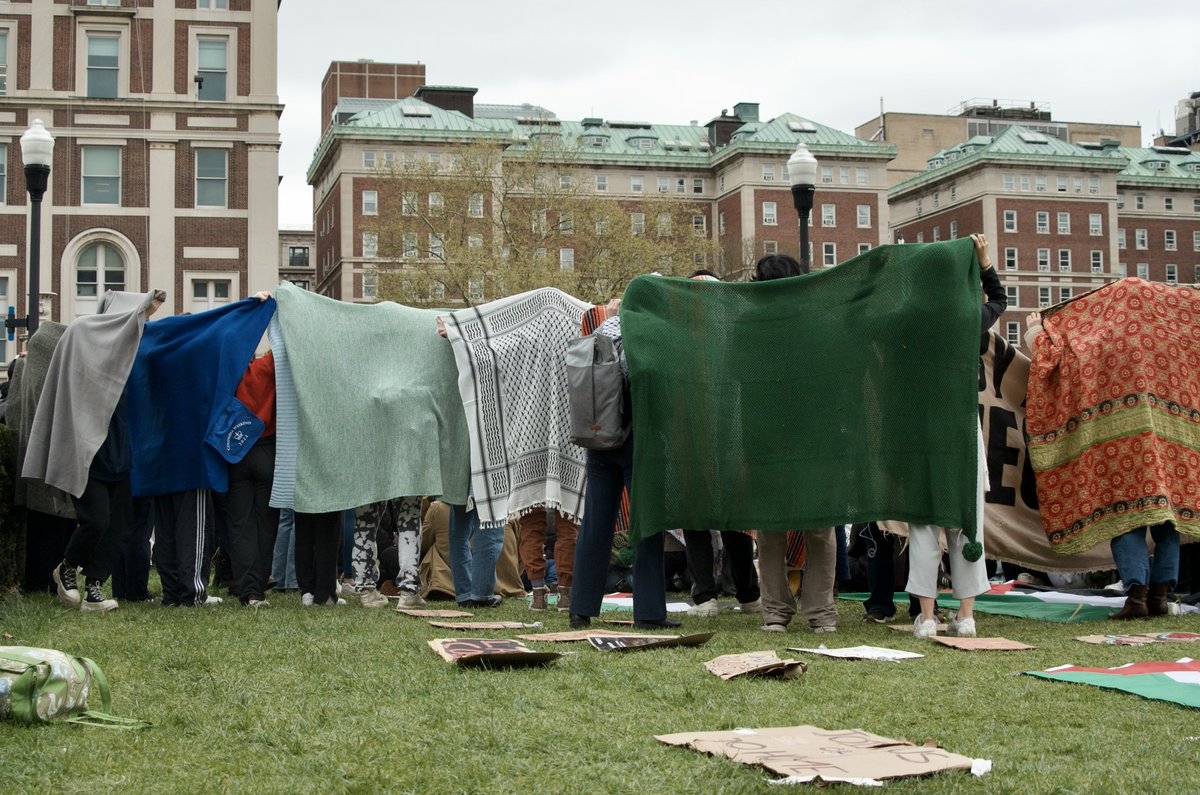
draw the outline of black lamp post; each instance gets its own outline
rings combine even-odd
[[[41,119],[36,119],[20,139],[25,178],[30,199],[30,231],[29,242],[28,301],[27,314],[24,324],[30,337],[36,332],[39,322],[40,306],[40,228],[42,199],[47,187],[51,167],[54,139],[46,130]]]
[[[800,236],[801,262],[808,268],[812,266],[809,248],[809,217],[814,204],[814,197],[817,169],[817,160],[809,151],[804,143],[800,142],[788,161],[787,166],[795,207],[799,215],[800,227]]]

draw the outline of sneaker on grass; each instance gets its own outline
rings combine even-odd
[[[811,628],[814,634],[832,634],[837,632],[837,627],[834,625],[825,625],[823,626],[815,626]]]
[[[380,608],[388,606],[388,598],[374,588],[370,588],[363,591],[359,594],[359,600],[362,607],[367,608]]]
[[[80,606],[81,596],[78,586],[76,568],[67,564],[64,559],[55,569],[52,573],[52,577],[56,585],[57,595],[60,601],[68,607],[76,608]]]
[[[220,597],[210,596],[206,596],[205,600],[199,603],[202,606],[213,606],[220,605],[224,600]]]
[[[689,607],[687,614],[692,617],[716,617],[719,613],[719,606],[716,599],[711,599],[704,602],[699,603]]]
[[[310,607],[314,606],[315,600],[313,593],[304,593],[301,597],[301,607]]]
[[[750,602],[740,603],[734,608],[734,611],[746,614],[757,614],[762,612],[761,598]]]
[[[937,623],[936,619],[922,620],[919,615],[914,621],[914,637],[918,639],[931,639],[937,635]]]
[[[961,637],[976,637],[976,625],[973,616],[959,620],[956,616],[951,622],[948,628],[948,634],[952,636]]]
[[[115,610],[120,606],[115,599],[106,599],[103,594],[100,580],[87,581],[80,605],[81,612],[106,612]]]
[[[764,623],[761,627],[762,631],[774,633],[782,633],[786,632],[786,625],[775,623]]]
[[[427,603],[416,591],[404,591],[402,590],[399,595],[397,609],[408,609],[425,607]]]
[[[875,613],[866,613],[862,619],[864,623],[887,624],[893,620],[894,616],[885,616]]]
[[[247,603],[247,606],[256,610],[260,608],[265,608],[270,606],[270,602],[264,599],[262,600],[249,599]]]

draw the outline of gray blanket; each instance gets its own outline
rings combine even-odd
[[[76,497],[83,494],[92,460],[106,438],[110,421],[132,369],[146,318],[146,312],[153,300],[153,291],[141,295],[109,291],[100,300],[100,314],[80,317],[68,326],[53,354],[33,421],[22,476],[43,482]]]
[[[26,356],[17,360],[10,386],[6,422],[17,434],[17,473],[22,470],[30,437],[34,414],[44,386],[49,365],[56,347],[66,329],[65,325],[56,322],[43,320],[38,329],[28,342]],[[17,505],[24,505],[30,510],[65,518],[74,518],[73,502],[65,492],[36,481],[17,478],[14,489],[14,500]]]

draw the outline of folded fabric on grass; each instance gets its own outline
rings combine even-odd
[[[228,465],[218,451],[204,441],[213,422],[233,397],[275,310],[275,301],[249,298],[201,313],[166,318],[146,324],[129,382],[130,424],[133,458],[132,485],[135,496],[159,496],[194,489],[211,489],[219,494],[228,491]]]
[[[1152,700],[1164,701],[1194,708],[1200,708],[1200,662],[1185,658],[1175,662],[1142,662],[1106,669],[1089,668],[1066,665],[1041,671],[1024,672],[1028,675],[1057,681],[1086,684],[1098,687],[1123,691]]]
[[[554,288],[543,288],[454,312],[446,317],[446,327],[458,370],[458,386],[470,436],[471,488],[481,523],[498,524],[540,506],[550,507],[576,522],[582,520],[586,471],[585,451],[569,441],[570,430],[565,355],[568,342],[580,335],[581,320],[592,306]]]
[[[402,496],[435,495],[452,504],[466,504],[469,480],[469,440],[451,345],[436,333],[437,311],[416,309],[389,302],[359,306],[316,295],[285,282],[277,290],[279,323],[297,411],[295,446],[294,510],[304,513],[320,513],[347,509]],[[280,351],[276,351],[278,413],[294,398],[284,394]],[[280,446],[290,446],[291,423],[276,422]]]
[[[973,539],[976,523],[979,346],[981,291],[972,242],[968,239],[927,245],[882,246],[840,265],[805,276],[758,283],[723,283],[642,276],[626,289],[621,316],[632,391],[634,478],[631,499],[635,540],[672,527],[782,531],[882,519],[896,519],[965,529]]]
[[[1035,473],[1043,526],[1055,551],[1066,554],[1082,551],[1135,529],[1170,521],[1180,533],[1200,537],[1200,290],[1127,278],[1106,286],[1062,306],[1044,320],[1044,332],[1035,340],[1027,399],[1029,453]]]
[[[110,421],[123,392],[133,365],[146,320],[146,312],[153,300],[153,292],[142,294],[108,291],[99,301],[99,314],[79,317],[69,325],[55,348],[46,375],[45,384],[34,415],[22,476],[40,481],[75,497],[83,494],[92,460],[107,437]]]

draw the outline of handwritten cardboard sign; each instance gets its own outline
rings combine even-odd
[[[1150,633],[1126,635],[1093,635],[1077,637],[1076,640],[1096,645],[1141,646],[1157,643],[1177,643],[1200,642],[1200,634],[1181,632],[1169,632],[1167,633]]]
[[[617,636],[628,636],[630,633],[599,629],[585,629],[581,630],[535,634],[517,635],[519,639],[527,640],[553,642],[566,642],[585,641],[592,637]]]
[[[924,776],[948,770],[972,770],[976,760],[933,746],[921,746],[872,734],[858,729],[830,731],[814,726],[789,727],[684,733],[656,736],[659,741],[675,747],[687,747],[706,754],[726,757],[742,764],[757,766],[782,776],[799,777],[796,781],[835,782],[877,782],[882,780]]]
[[[974,637],[946,637],[936,636],[931,639],[942,645],[969,651],[1017,651],[1032,650],[1036,647],[999,637],[984,638]]]
[[[725,655],[705,663],[705,668],[725,681],[740,677],[762,677],[784,679],[794,679],[805,673],[807,667],[805,663],[791,659],[780,659],[775,651],[758,651],[748,653]]]
[[[473,613],[459,610],[419,609],[397,608],[395,612],[409,616],[421,618],[455,618],[472,617]]]
[[[622,634],[618,635],[592,636],[587,639],[593,647],[601,651],[626,651],[685,646],[701,646],[714,636],[714,632],[681,636],[651,636]]]
[[[429,640],[429,646],[446,661],[464,667],[515,667],[547,664],[559,658],[561,654],[553,652],[535,652],[519,641],[503,639],[470,639],[448,638]]]
[[[800,652],[843,659],[858,660],[871,660],[891,662],[898,662],[902,660],[922,658],[924,655],[917,653],[865,645],[831,649],[822,645],[816,649],[804,648],[788,648],[788,651]]]
[[[540,622],[528,623],[505,621],[481,622],[448,622],[432,620],[428,622],[432,627],[459,630],[501,630],[516,629],[539,628],[543,626]]]

